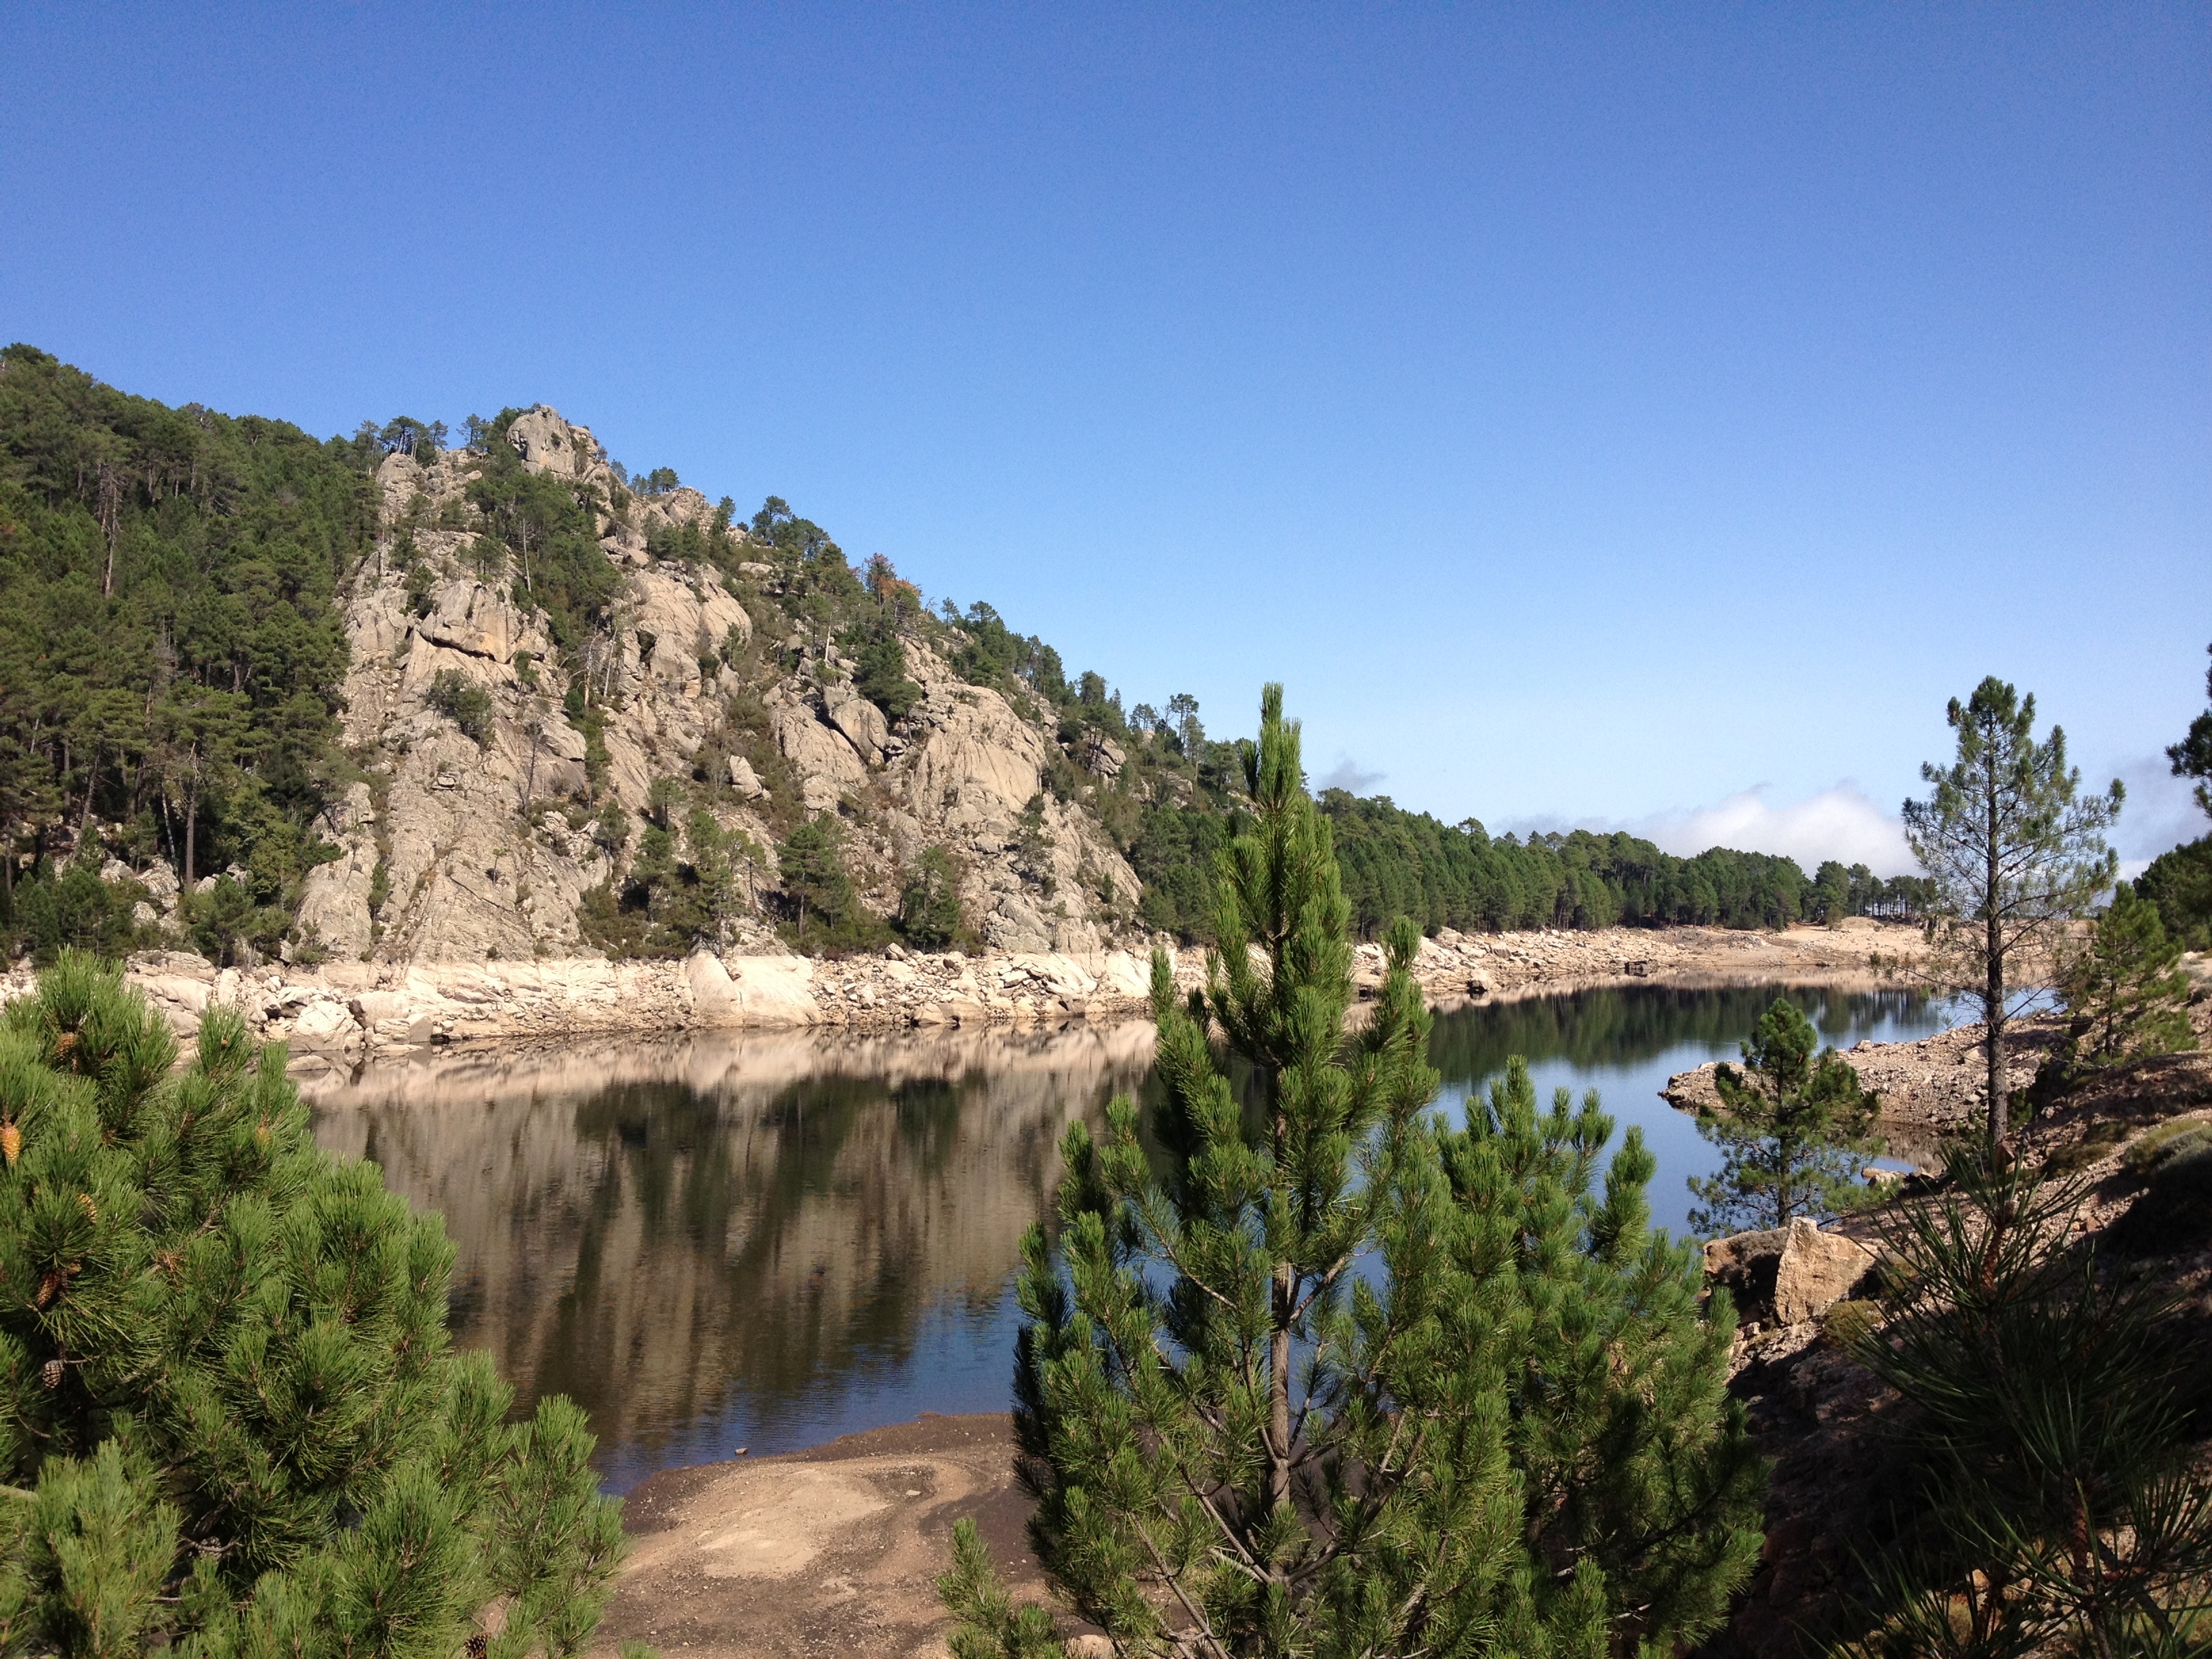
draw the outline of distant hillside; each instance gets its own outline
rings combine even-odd
[[[981,603],[933,611],[881,556],[856,571],[826,532],[773,497],[746,520],[662,471],[634,478],[583,428],[543,406],[505,411],[448,448],[442,428],[402,418],[321,441],[285,423],[129,398],[26,345],[0,352],[0,951],[186,944],[219,960],[678,955],[696,947],[870,949],[890,943],[1084,951],[1154,931],[1202,939],[1212,856],[1231,834],[1242,788],[1239,747],[1208,738],[1194,699],[1136,706]],[[1506,837],[1328,792],[1358,927],[1370,933],[1398,911],[1462,931],[1702,921],[1749,927],[1906,902],[1907,888],[1826,866],[1813,881],[1787,859],[1717,851],[1685,861],[1627,836]]]

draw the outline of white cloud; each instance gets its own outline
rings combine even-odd
[[[1686,857],[1715,847],[1789,855],[1810,874],[1824,860],[1833,859],[1846,865],[1863,863],[1882,878],[1916,871],[1916,865],[1905,846],[1899,817],[1881,809],[1857,785],[1846,781],[1802,800],[1780,805],[1768,800],[1766,785],[1755,786],[1712,805],[1681,813],[1656,815],[1627,827],[1670,853]]]

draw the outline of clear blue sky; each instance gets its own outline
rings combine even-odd
[[[288,417],[324,434],[402,412],[447,420],[543,399],[595,428],[617,457],[753,504],[780,493],[860,557],[882,550],[933,598],[982,599],[1141,701],[1194,691],[1216,733],[1249,729],[1261,679],[1285,679],[1316,775],[1336,769],[1446,818],[1660,824],[1761,784],[1740,840],[1808,797],[1850,838],[1849,780],[1889,813],[1947,741],[1942,705],[1992,671],[2037,691],[2091,772],[2145,784],[2122,849],[2136,858],[2197,829],[2153,762],[2201,706],[2212,615],[2212,8],[2183,7],[1699,6],[659,9],[10,7],[0,14],[0,326],[135,392]]]

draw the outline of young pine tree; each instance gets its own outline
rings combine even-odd
[[[1661,1653],[1713,1627],[1757,1554],[1760,1471],[1723,1388],[1730,1328],[1700,1318],[1694,1254],[1648,1231],[1643,1192],[1653,1164],[1633,1132],[1594,1192],[1610,1126],[1595,1103],[1539,1117],[1525,1066],[1516,1065],[1458,1133],[1425,1116],[1438,1081],[1425,1059],[1430,1020],[1409,969],[1419,936],[1402,919],[1389,931],[1386,977],[1367,1021],[1347,1031],[1352,949],[1329,826],[1304,790],[1297,732],[1267,687],[1258,745],[1243,745],[1249,818],[1222,859],[1207,988],[1179,1003],[1163,955],[1152,967],[1160,1092],[1146,1147],[1132,1100],[1112,1102],[1103,1142],[1079,1122],[1066,1135],[1057,1257],[1037,1227],[1025,1238],[1016,1413],[1021,1480],[1038,1499],[1031,1540],[1060,1595],[1127,1655],[1264,1656]],[[953,1644],[961,1659],[1036,1659],[1060,1651],[1047,1614],[1009,1603],[971,1527],[963,1523],[942,1592],[962,1622]],[[1225,1067],[1231,1056],[1249,1068],[1249,1112]]]
[[[2156,905],[2124,882],[2115,889],[2112,902],[2099,917],[2085,944],[2063,959],[2057,978],[2069,1018],[2066,1042],[2069,1069],[2087,1069],[2193,1047],[2194,1036],[2186,1011],[2190,985],[2179,969],[2181,945],[2167,937]]]
[[[1862,1092],[1856,1071],[1831,1048],[1815,1054],[1818,1036],[1808,1018],[1784,998],[1778,997],[1742,1046],[1743,1072],[1723,1063],[1716,1069],[1722,1110],[1700,1114],[1698,1134],[1723,1149],[1723,1169],[1712,1178],[1692,1178],[1688,1185],[1705,1206],[1690,1212],[1692,1229],[1711,1237],[1753,1228],[1784,1228],[1797,1214],[1826,1219],[1845,1206],[1865,1156],[1880,1147],[1865,1138],[1874,1103]]]
[[[0,1018],[0,1653],[342,1658],[373,1654],[447,1659],[468,1644],[501,1659],[574,1655],[589,1638],[622,1544],[617,1504],[598,1496],[583,1415],[564,1399],[544,1401],[528,1423],[507,1424],[508,1392],[484,1358],[450,1351],[444,1323],[452,1250],[435,1217],[416,1218],[368,1164],[339,1164],[315,1148],[278,1046],[257,1052],[234,1013],[210,1010],[191,1066],[173,1076],[175,1040],[114,971],[71,954]]]

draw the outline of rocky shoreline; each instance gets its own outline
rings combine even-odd
[[[447,1044],[726,1029],[840,1028],[876,1033],[918,1027],[1026,1026],[1073,1020],[1115,1021],[1144,1017],[1149,985],[1149,946],[1090,952],[915,953],[893,946],[883,954],[832,959],[701,951],[684,960],[611,962],[603,958],[296,964],[224,969],[187,952],[148,952],[130,959],[126,975],[182,1035],[192,1032],[210,1006],[237,1007],[258,1039],[288,1042],[295,1067],[309,1071]],[[1836,929],[1801,927],[1774,933],[1692,928],[1466,935],[1447,929],[1424,942],[1414,971],[1437,1006],[1546,994],[1605,985],[1876,984],[1878,962],[1910,952],[1919,937],[1910,928],[1856,919]],[[1384,962],[1379,945],[1359,946],[1354,979],[1363,995],[1380,986]],[[1168,947],[1179,987],[1202,981],[1204,952]],[[24,967],[0,976],[0,1003],[30,992],[35,975]]]

